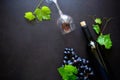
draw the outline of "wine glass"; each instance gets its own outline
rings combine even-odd
[[[48,4],[49,3],[53,2],[56,6],[58,10],[60,16],[57,21],[57,24],[60,28],[63,34],[69,33],[73,31],[75,28],[75,23],[74,25],[73,20],[71,16],[64,14],[63,13],[58,4],[57,0],[46,0]]]

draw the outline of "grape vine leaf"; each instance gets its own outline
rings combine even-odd
[[[49,7],[45,6],[41,7],[43,8],[36,8],[34,12],[34,13],[39,21],[46,20],[50,20],[51,18],[50,13],[51,15],[51,11]]]
[[[32,12],[26,12],[24,16],[24,18],[25,18],[30,21],[34,20],[35,18],[35,17]]]
[[[100,45],[104,45],[106,49],[110,49],[112,46],[112,42],[110,36],[110,34],[106,34],[106,35],[101,34],[97,39],[97,41]]]
[[[58,71],[62,77],[63,80],[76,80],[77,78],[77,76],[75,74],[79,73],[78,72],[77,68],[71,65],[66,65],[63,67],[58,68]]]
[[[34,13],[39,21],[42,21],[42,12],[40,8],[36,8],[34,12]]]
[[[99,25],[95,24],[97,25],[93,25],[94,32],[95,31],[98,35],[100,33],[100,29]]]
[[[96,18],[95,21],[95,23],[100,24],[102,24],[102,22],[101,18]]]
[[[50,18],[51,11],[49,7],[45,6],[44,5],[41,9],[41,10],[43,14],[43,19],[47,20],[51,19]]]

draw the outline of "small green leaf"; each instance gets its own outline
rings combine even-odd
[[[25,18],[30,21],[34,20],[35,18],[35,17],[32,12],[25,12],[24,18]]]
[[[48,20],[50,20],[51,16],[50,18],[51,11],[49,7],[45,6],[44,6],[41,8],[43,19]]]
[[[39,21],[42,21],[42,12],[40,8],[36,8],[34,12],[34,13]]]
[[[76,77],[78,76],[74,75],[78,73],[78,69],[75,67],[71,65],[65,65],[65,66],[58,68],[58,71],[62,77],[63,80],[76,80],[78,78]]]
[[[98,35],[100,33],[100,29],[99,25],[93,25],[94,32],[95,31]]]
[[[112,42],[110,36],[110,34],[106,34],[106,35],[101,34],[98,38],[97,41],[100,45],[104,45],[106,49],[110,49],[112,46]]]
[[[65,65],[64,69],[69,72],[71,72],[75,74],[77,74],[78,71],[77,68],[71,65]]]
[[[102,22],[101,18],[96,18],[95,21],[95,23],[100,24],[102,24]]]
[[[49,7],[45,6],[44,5],[41,9],[44,14],[49,14],[47,15],[51,14],[51,11]]]
[[[50,20],[51,18],[50,13],[51,15],[51,11],[49,7],[45,6],[41,7],[43,8],[36,8],[34,12],[34,13],[39,21],[46,20]]]
[[[104,36],[101,34],[97,39],[97,41],[100,45],[104,45]]]
[[[41,9],[40,8],[36,8],[34,12],[33,13],[37,15],[41,12]]]

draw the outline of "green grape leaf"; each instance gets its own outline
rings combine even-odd
[[[65,71],[64,72],[64,67],[60,67],[59,69],[58,67],[58,71],[60,75],[61,75],[63,80],[68,80],[68,77]]]
[[[100,24],[102,24],[102,22],[101,18],[96,18],[95,21],[95,23]]]
[[[77,74],[78,71],[77,68],[71,65],[65,65],[64,70],[68,72],[70,72],[76,74]]]
[[[58,68],[58,71],[62,77],[63,80],[76,80],[78,78],[76,77],[78,76],[74,75],[78,73],[78,69],[75,67],[71,65],[66,65],[63,67]]]
[[[34,12],[32,13],[36,14],[36,15],[40,13],[41,9],[40,8],[36,8]]]
[[[36,8],[34,12],[34,13],[39,21],[46,20],[50,20],[51,18],[50,13],[51,15],[51,11],[49,7],[45,6],[41,7],[43,8]]]
[[[47,15],[51,14],[51,11],[49,7],[45,6],[44,5],[41,9],[44,14],[49,14]]]
[[[34,12],[34,13],[39,21],[42,21],[42,12],[40,8],[36,8]]]
[[[41,9],[42,13],[42,18],[46,20],[49,20],[50,18],[51,11],[49,7],[45,6],[44,5]]]
[[[106,49],[110,49],[112,46],[112,42],[110,36],[110,34],[106,34],[106,35],[101,34],[97,39],[97,41],[100,45],[104,45]]]
[[[99,25],[93,25],[94,32],[95,31],[98,35],[100,33],[100,29]]]
[[[24,18],[25,18],[30,21],[34,20],[35,18],[35,17],[32,12],[25,12]]]
[[[51,12],[50,8],[46,6],[42,6],[42,8],[39,8],[37,7],[32,14],[32,12],[26,12],[24,16],[27,20],[31,21],[35,19],[36,17],[39,21],[46,20],[50,20],[51,18]]]

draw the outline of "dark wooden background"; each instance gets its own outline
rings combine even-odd
[[[79,21],[86,20],[88,25],[95,39],[95,35],[92,29],[92,26],[93,22],[91,18],[91,16],[112,18],[112,19],[108,25],[104,33],[110,33],[113,42],[113,46],[111,50],[109,51],[102,51],[106,54],[105,59],[106,59],[109,66],[111,76],[115,76],[113,80],[120,80],[119,76],[120,74],[120,52],[119,54],[120,46],[120,1],[118,0],[58,0],[58,2],[60,6],[64,13],[69,15],[73,17],[76,28],[72,33],[66,35],[62,35],[56,23],[57,18],[59,17],[58,12],[54,4],[48,4],[44,2],[43,3],[42,5],[46,5],[50,7],[52,11],[51,19],[50,21],[36,22],[31,23],[25,20],[23,16],[25,12],[29,11],[33,11],[38,1],[39,0],[1,0],[0,3],[0,80],[61,80],[61,78],[58,73],[57,68],[61,66],[63,57],[63,51],[65,47],[73,47],[78,55],[82,57],[86,58],[87,54],[86,47],[86,43],[85,38],[79,25]]]

